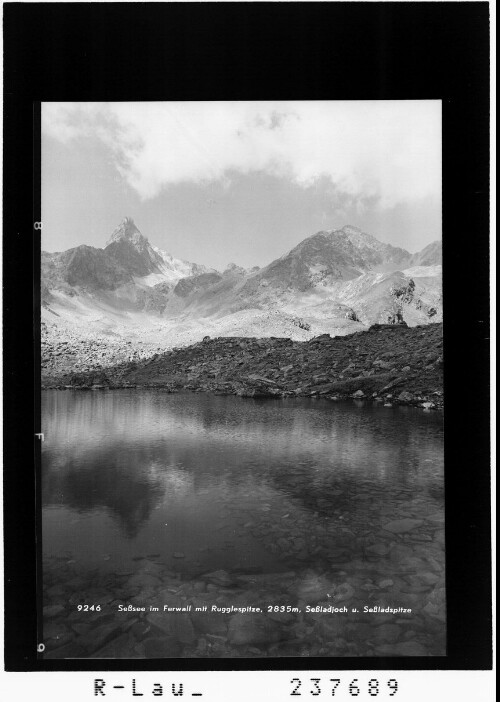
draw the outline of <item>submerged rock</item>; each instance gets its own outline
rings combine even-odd
[[[425,656],[430,655],[429,651],[420,643],[415,641],[406,641],[394,644],[386,644],[375,647],[375,654],[382,656]]]
[[[406,519],[397,520],[390,522],[383,526],[384,529],[393,533],[404,533],[416,529],[424,524],[424,520],[418,519],[404,518]]]
[[[237,581],[235,577],[231,576],[227,571],[223,570],[219,570],[206,574],[204,577],[211,582],[217,585],[226,586],[230,586],[234,585]]]
[[[228,641],[234,645],[240,645],[264,643],[268,644],[279,641],[286,637],[285,633],[278,624],[259,615],[237,614],[230,618],[228,630]]]
[[[391,548],[387,545],[382,543],[378,543],[368,546],[366,549],[369,553],[378,556],[384,556],[388,554]]]
[[[373,638],[378,641],[381,641],[389,643],[394,643],[400,636],[402,631],[401,627],[395,624],[391,624],[387,623],[382,625],[375,628],[373,634]]]
[[[333,596],[335,604],[345,602],[350,600],[355,594],[355,590],[353,586],[348,583],[343,583],[338,585],[333,588]]]
[[[193,612],[191,618],[196,630],[204,634],[227,635],[227,621],[223,616],[209,612]]]
[[[57,604],[59,605],[52,605],[43,607],[43,614],[44,618],[50,618],[55,617],[64,612],[65,610],[64,606]]]
[[[173,637],[166,636],[161,638],[152,638],[144,640],[144,650],[146,658],[161,658],[174,657],[178,656],[182,649],[180,642]]]
[[[85,656],[85,649],[75,641],[72,641],[68,643],[52,650],[44,653],[44,659],[57,659],[76,658],[80,658]]]
[[[196,638],[192,622],[187,612],[170,612],[164,613],[158,612],[154,612],[146,615],[146,621],[161,630],[174,639],[185,644],[191,644]]]
[[[113,659],[120,658],[135,657],[131,655],[135,641],[134,637],[129,635],[128,633],[124,633],[111,641],[91,655],[90,657],[95,659],[98,658],[108,658]]]
[[[115,637],[121,632],[121,624],[113,622],[95,627],[86,634],[80,637],[77,642],[90,652],[94,652],[103,646]]]

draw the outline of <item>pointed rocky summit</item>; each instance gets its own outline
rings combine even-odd
[[[111,244],[113,242],[125,239],[133,242],[147,239],[140,231],[132,218],[127,216],[121,222],[112,233],[107,245]]]
[[[127,269],[135,276],[144,276],[159,270],[163,263],[162,257],[153,249],[148,240],[140,231],[131,217],[125,217],[117,228],[114,230],[108,243],[104,250],[110,256],[120,265]]]

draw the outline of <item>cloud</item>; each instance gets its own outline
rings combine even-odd
[[[81,137],[97,137],[111,150],[117,170],[143,200],[154,198],[167,186],[182,182],[206,182],[224,180],[231,171],[245,173],[260,171],[286,177],[307,188],[319,178],[328,177],[339,188],[353,196],[378,197],[382,206],[390,206],[431,196],[441,197],[441,103],[437,101],[305,101],[299,102],[67,103],[44,103],[42,109],[43,133],[68,144]]]

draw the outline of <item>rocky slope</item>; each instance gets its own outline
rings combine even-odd
[[[106,369],[101,367],[89,372],[45,373],[44,387],[158,387],[174,391],[183,389],[231,394],[249,397],[317,396],[335,399],[350,397],[380,401],[387,403],[412,404],[430,409],[442,407],[442,324],[434,324],[411,328],[403,324],[374,325],[367,331],[333,338],[326,334],[304,342],[297,342],[287,338],[207,338],[198,344],[143,358],[135,351],[127,361]]]
[[[394,268],[403,268],[411,261],[411,255],[405,250],[381,243],[373,237],[352,226],[346,226],[339,230],[322,231],[306,239],[284,256],[270,264],[256,275],[254,279],[256,283],[266,282],[269,286],[283,290],[305,291],[318,285],[324,286],[342,280],[350,280],[370,271],[379,269],[385,265]]]
[[[412,255],[410,262],[410,266],[429,266],[440,265],[442,261],[442,249],[441,242],[435,241],[430,244],[420,251]]]

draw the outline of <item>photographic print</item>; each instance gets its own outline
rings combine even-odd
[[[42,103],[41,405],[42,425],[41,488],[42,628],[40,659],[157,659],[429,657],[446,656],[441,225],[441,100],[361,100],[354,101]]]

